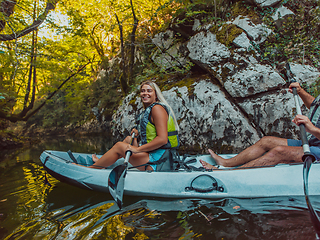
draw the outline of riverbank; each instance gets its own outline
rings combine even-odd
[[[18,136],[12,132],[10,131],[5,130],[1,130],[0,133],[0,150],[9,150],[22,147],[26,144],[30,144],[28,143],[32,140],[30,138],[22,136]]]

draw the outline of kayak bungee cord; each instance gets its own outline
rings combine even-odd
[[[308,142],[305,128],[304,124],[300,124],[299,126],[303,150],[304,152],[302,159],[304,163],[303,166],[303,172],[304,192],[306,201],[312,222],[313,223],[316,234],[316,238],[319,239],[320,233],[320,219],[318,215],[314,209],[309,198],[308,193],[308,180],[309,172],[312,162],[316,161],[315,156],[311,154]],[[296,109],[297,114],[302,115],[301,108],[300,108],[298,96],[296,88],[292,88]],[[292,76],[289,63],[286,63],[286,70],[287,76],[290,82],[291,83],[296,81]]]

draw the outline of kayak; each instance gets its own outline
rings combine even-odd
[[[303,175],[303,163],[287,164],[280,164],[273,166],[269,166],[237,169],[220,167],[219,170],[201,170],[201,166],[200,159],[215,164],[213,159],[208,155],[192,155],[185,158],[184,162],[190,161],[188,169],[184,168],[173,171],[164,172],[140,171],[134,168],[128,170],[125,180],[124,191],[124,195],[169,198],[194,198],[213,199],[230,198],[228,197],[241,198],[273,197],[280,196],[304,196]],[[108,177],[113,168],[123,163],[124,159],[120,159],[114,164],[104,169],[97,169],[89,168],[79,165],[82,164],[86,166],[92,164],[92,159],[91,154],[81,153],[74,153],[59,151],[46,150],[41,154],[40,159],[46,171],[55,178],[63,182],[79,187],[95,191],[108,192]],[[320,163],[316,162],[312,164],[309,174],[309,196],[320,196]],[[236,155],[235,154],[221,154],[222,158],[230,158]],[[80,164],[73,164],[75,160]]]

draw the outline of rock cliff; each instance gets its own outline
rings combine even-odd
[[[186,65],[194,65],[202,69],[206,73],[193,77],[189,77],[184,86],[180,84],[172,85],[163,89],[163,94],[175,112],[180,127],[181,149],[187,151],[205,152],[208,147],[220,153],[238,152],[259,140],[262,136],[269,135],[291,138],[299,138],[299,130],[291,121],[294,116],[294,101],[292,95],[288,91],[288,84],[285,75],[281,73],[278,66],[260,60],[259,45],[264,43],[273,33],[263,22],[241,14],[236,16],[230,21],[224,22],[217,30],[214,22],[204,24],[196,18],[187,29],[177,25],[173,21],[171,28],[156,35],[152,40],[156,47],[152,57],[154,63],[164,70],[177,66]],[[123,138],[134,125],[135,115],[143,109],[137,91],[127,96],[113,117],[112,127],[114,135]],[[291,10],[283,6],[280,1],[270,0],[253,0],[248,2],[260,8],[272,6],[275,10],[272,18],[275,24],[283,24],[286,20],[288,15],[294,14]],[[297,81],[309,85],[318,79],[319,71],[313,66],[291,62],[291,69]],[[230,29],[228,41],[219,41],[219,35],[226,29]],[[187,35],[183,40],[176,40],[177,33]],[[303,106],[303,112],[308,111]]]

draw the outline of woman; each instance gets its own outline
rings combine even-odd
[[[144,111],[140,116],[140,120],[138,125],[138,129],[133,129],[131,133],[134,131],[136,136],[140,135],[140,145],[139,145],[136,137],[130,146],[131,137],[127,137],[123,142],[118,142],[107,152],[99,159],[96,155],[92,155],[93,160],[95,163],[89,167],[96,168],[100,168],[107,167],[116,162],[118,158],[125,157],[126,150],[131,150],[132,154],[129,161],[133,166],[138,166],[138,170],[156,170],[156,165],[140,166],[148,163],[158,161],[166,151],[166,149],[175,148],[179,147],[179,141],[177,133],[178,129],[178,125],[172,110],[164,98],[158,86],[153,81],[145,81],[140,86],[140,95],[142,103],[143,103]]]

